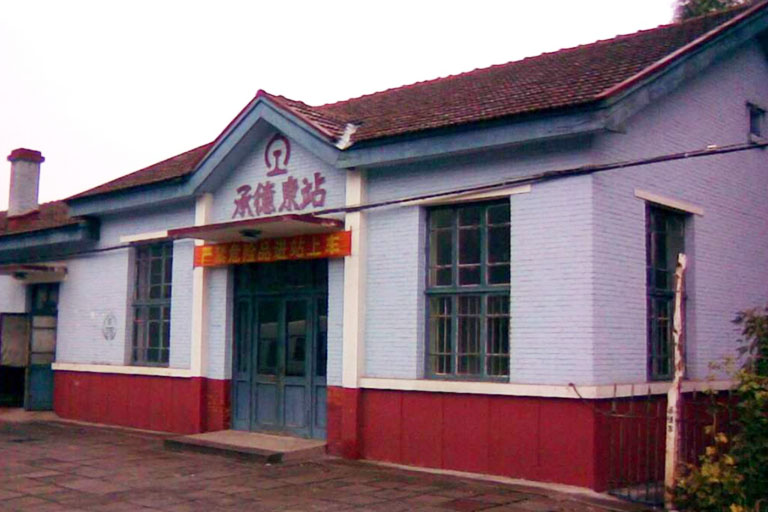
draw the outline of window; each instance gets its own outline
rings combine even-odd
[[[764,133],[763,127],[765,116],[765,110],[749,102],[747,105],[749,114],[749,132],[750,136],[758,137],[762,137]]]
[[[166,366],[169,360],[170,344],[170,321],[172,286],[172,258],[173,248],[172,243],[158,243],[160,244],[145,245],[136,247],[136,258],[133,315],[134,320],[133,329],[132,363],[142,365],[157,365]]]
[[[435,208],[428,212],[428,259],[427,306],[428,310],[427,343],[427,375],[434,377],[459,378],[501,378],[509,375],[509,296],[510,270],[510,209],[508,199],[502,202],[484,203]]]
[[[648,358],[648,375],[650,380],[669,380],[674,376],[674,348],[672,335],[673,327],[674,295],[674,276],[679,252],[684,252],[685,214],[649,204],[647,214],[647,231],[646,238],[647,260]]]

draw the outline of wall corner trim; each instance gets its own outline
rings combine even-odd
[[[688,202],[671,198],[640,189],[635,189],[634,192],[635,197],[650,202],[685,212],[701,216],[704,216],[704,209],[701,207]]]
[[[364,377],[360,379],[360,387],[367,389],[473,394],[552,398],[589,399],[608,399],[616,397],[643,396],[650,394],[657,395],[666,394],[671,384],[670,382],[660,382],[599,385],[539,384],[524,384],[500,382],[460,381],[453,381],[425,379],[393,379]],[[733,384],[729,379],[720,381],[683,381],[683,392],[729,389]]]
[[[157,367],[133,366],[125,366],[102,364],[93,364],[71,363],[60,362],[51,364],[54,371],[63,371],[93,373],[118,374],[126,375],[147,376],[187,378],[194,377],[193,373],[188,369]]]
[[[140,242],[161,239],[167,238],[168,234],[168,230],[161,230],[163,231],[148,232],[129,235],[120,236],[119,240],[121,244],[122,243],[127,243]]]
[[[505,198],[514,195],[529,193],[532,191],[532,186],[528,184],[526,185],[500,188],[468,193],[459,193],[428,199],[410,201],[402,204],[401,206],[428,206],[450,204],[455,204],[465,202]]]

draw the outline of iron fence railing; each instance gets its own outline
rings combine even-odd
[[[654,506],[662,505],[664,500],[664,480],[666,448],[667,395],[652,394],[649,387],[644,394],[633,394],[627,397],[614,397],[608,406],[597,409],[605,423],[604,430],[607,434],[607,448],[608,468],[607,475],[608,493],[632,501]],[[711,445],[711,435],[705,432],[707,425],[715,425],[717,431],[733,434],[732,410],[730,392],[688,392],[684,393],[680,417],[681,434],[679,460],[681,464],[694,464],[705,451],[706,446]]]

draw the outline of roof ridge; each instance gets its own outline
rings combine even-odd
[[[759,3],[759,0],[753,3],[748,2],[741,5],[691,18],[683,21],[668,23],[630,33],[617,35],[613,37],[542,53],[503,63],[495,64],[458,73],[415,82],[353,97],[338,101],[310,107],[317,109],[321,109],[324,115],[326,108],[339,107],[357,100],[369,98],[397,91],[409,89],[425,85],[454,79],[511,65],[521,63],[546,56],[594,47],[603,44],[612,43],[624,39],[633,38],[645,33],[684,25],[699,21],[703,18],[713,17],[737,10],[744,10]]]

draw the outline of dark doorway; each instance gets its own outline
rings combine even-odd
[[[27,369],[29,362],[29,315],[25,313],[2,313],[0,317],[0,406],[15,407],[20,407],[24,405]]]
[[[27,370],[26,385],[25,410],[53,410],[53,392],[54,386],[52,364],[55,358],[59,287],[58,283],[44,283],[30,285],[30,329],[29,364]]]
[[[233,429],[245,430],[283,432],[304,437],[325,438],[326,430],[327,294],[327,260],[307,260],[236,266],[235,270],[233,386]]]

